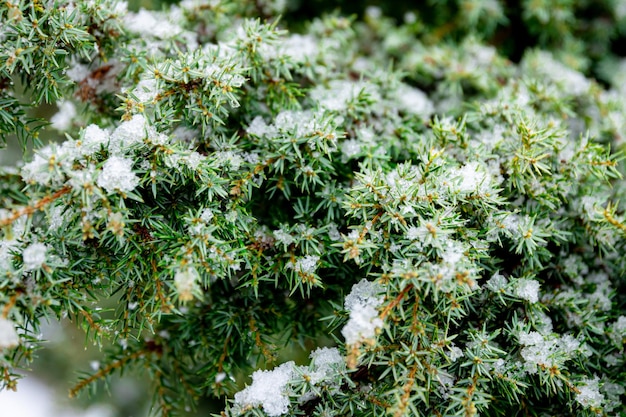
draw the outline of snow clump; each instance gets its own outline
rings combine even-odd
[[[381,305],[385,298],[380,295],[382,289],[380,285],[363,279],[352,287],[351,293],[346,297],[344,305],[346,310],[350,312],[349,320],[342,330],[342,334],[349,345],[358,344],[375,338],[377,328],[379,329],[384,325],[382,319],[378,317],[377,307]]]
[[[0,351],[4,349],[16,347],[19,343],[19,337],[16,332],[14,323],[8,319],[0,317]]]
[[[234,401],[235,407],[243,410],[248,407],[262,406],[264,412],[271,417],[276,417],[287,413],[289,408],[290,402],[287,390],[287,385],[294,376],[295,370],[295,363],[292,360],[279,366],[270,371],[259,370],[254,372],[252,376],[252,384],[241,391],[235,394]]]
[[[139,183],[139,178],[133,173],[132,168],[133,160],[116,156],[111,156],[105,163],[102,168],[102,171],[99,175],[97,181],[97,185],[104,189],[109,193],[117,191],[124,193],[130,192],[136,188]]]

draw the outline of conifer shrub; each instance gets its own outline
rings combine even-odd
[[[87,341],[103,346],[101,366],[76,381],[71,397],[120,372],[145,372],[153,383],[155,416],[185,416],[203,397],[220,399],[224,416],[396,416],[625,415],[626,277],[623,149],[626,130],[626,65],[615,42],[621,39],[626,11],[623,1],[506,2],[495,0],[441,1],[389,18],[376,6],[352,16],[333,10],[309,16],[305,5],[283,1],[187,0],[155,10],[128,10],[127,3],[114,0],[70,1],[8,1],[0,3],[0,135],[6,142],[35,147],[14,167],[2,167],[0,225],[0,389],[19,389],[18,379],[43,343],[39,336],[42,322],[64,318],[85,329]],[[59,111],[48,120],[33,117],[33,107],[55,103]],[[297,348],[308,351],[305,362],[291,353]],[[517,29],[531,38],[516,38]]]

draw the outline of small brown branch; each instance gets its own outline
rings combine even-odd
[[[391,303],[387,305],[380,315],[380,318],[383,319],[390,313],[392,309],[396,307],[413,287],[413,284],[408,284],[397,296]]]
[[[16,303],[17,302],[17,298],[19,294],[16,294],[12,295],[8,303],[3,307],[2,314],[2,318],[7,319],[11,309]]]
[[[251,318],[249,324],[250,329],[255,335],[255,344],[261,351],[263,355],[268,362],[273,362],[273,356],[271,352],[268,348],[266,344],[261,340],[261,334],[257,326],[256,327],[256,322],[254,318]]]
[[[40,200],[31,205],[24,207],[19,210],[14,210],[11,216],[0,220],[0,227],[5,227],[11,224],[21,217],[25,215],[29,216],[68,193],[73,189],[69,186],[66,186],[52,194],[44,197]]]
[[[228,355],[228,344],[230,340],[230,334],[225,340],[223,347],[223,351],[218,361],[218,372],[222,372],[223,370],[223,364],[225,360]]]
[[[368,233],[374,226],[378,221],[384,212],[385,211],[381,210],[372,218],[370,227],[364,226],[363,230],[359,236],[359,241],[362,241],[364,238],[366,233]]]
[[[409,373],[407,381],[403,388],[403,393],[399,403],[398,408],[394,414],[394,417],[399,417],[403,416],[405,411],[408,406],[412,389],[415,382],[415,376],[418,369],[418,365],[414,364]]]
[[[91,328],[98,333],[102,330],[100,324],[96,323],[92,316],[86,311],[84,310],[80,310],[80,312],[85,318]]]
[[[156,296],[160,303],[160,308],[162,312],[167,313],[171,312],[172,308],[173,308],[166,297],[165,298],[164,292],[162,287],[162,283],[158,275],[158,269],[157,264],[154,258],[151,261],[151,265],[153,273],[155,285]]]
[[[69,392],[69,397],[72,398],[76,396],[80,391],[93,382],[97,380],[105,377],[113,372],[114,370],[122,368],[125,364],[142,356],[146,353],[144,350],[139,350],[128,355],[109,364],[95,373],[89,377],[81,381],[71,388]]]
[[[609,205],[603,212],[604,217],[610,224],[619,229],[623,232],[626,232],[626,225],[615,218],[611,213],[611,205]]]
[[[165,392],[166,388],[163,383],[162,380],[163,375],[161,371],[157,369],[155,372],[155,382],[157,386],[157,394],[162,412],[161,415],[162,417],[166,417],[170,415],[170,411],[172,407],[166,400],[165,396]]]

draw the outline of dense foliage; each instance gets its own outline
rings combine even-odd
[[[67,318],[85,327],[88,340],[107,345],[100,365],[77,382],[70,395],[126,369],[148,372],[154,384],[154,412],[160,415],[185,415],[203,397],[227,398],[224,415],[412,415],[623,415],[626,374],[625,215],[618,202],[626,197],[621,151],[626,130],[626,65],[614,43],[625,26],[626,6],[618,1],[503,2],[496,0],[434,2],[427,8],[403,11],[402,21],[385,17],[380,8],[370,7],[357,18],[331,12],[306,20],[306,8],[282,1],[187,0],[158,11],[128,11],[126,3],[109,0],[85,1],[4,1],[0,7],[0,136],[35,146],[34,154],[16,168],[2,169],[0,223],[0,388],[15,388],[20,372],[40,345],[39,324],[51,318]],[[59,105],[49,124],[32,116],[29,108],[44,103]],[[311,352],[309,361],[298,365],[288,357],[294,345]],[[66,135],[63,142],[48,141],[54,129]],[[518,26],[531,38],[515,37]]]

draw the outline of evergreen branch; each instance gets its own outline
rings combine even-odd
[[[128,363],[138,359],[148,353],[148,350],[142,349],[130,353],[119,359],[108,364],[107,365],[88,377],[82,380],[71,388],[69,391],[69,397],[72,398],[77,396],[79,392],[92,383],[108,376],[116,370],[120,370]]]
[[[69,186],[65,186],[57,191],[51,194],[40,199],[31,205],[18,209],[13,210],[12,214],[8,217],[0,219],[0,227],[5,227],[12,224],[18,219],[23,216],[29,216],[48,205],[55,201],[66,194],[67,194],[73,189]]]

